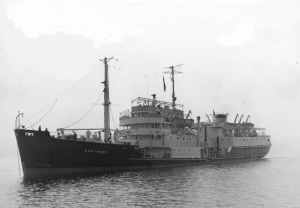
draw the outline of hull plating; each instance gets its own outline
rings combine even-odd
[[[19,147],[23,170],[25,178],[37,178],[62,177],[72,175],[92,174],[111,171],[117,171],[140,170],[152,168],[172,167],[177,166],[204,165],[216,163],[251,161],[260,159],[268,154],[270,147],[266,147],[257,149],[241,148],[233,149],[230,153],[226,154],[226,158],[220,157],[201,159],[189,158],[189,159],[147,158],[143,158],[140,153],[138,147],[129,145],[108,144],[67,140],[62,140],[51,137],[47,132],[22,130],[15,130],[17,141]]]

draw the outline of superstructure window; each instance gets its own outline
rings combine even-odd
[[[154,126],[156,128],[161,128],[161,125],[159,123],[155,123]]]

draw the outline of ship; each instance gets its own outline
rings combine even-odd
[[[109,97],[108,62],[113,58],[103,58],[105,79],[102,83],[104,87],[104,128],[57,128],[56,133],[51,133],[47,130],[33,130],[20,125],[20,117],[24,113],[19,113],[15,120],[15,132],[24,179],[57,178],[76,175],[86,175],[114,171],[130,171],[179,166],[189,166],[236,162],[245,162],[259,160],[263,158],[269,153],[271,146],[270,136],[265,133],[265,129],[255,127],[253,123],[248,122],[250,116],[242,123],[243,114],[238,121],[238,113],[232,123],[227,120],[228,114],[213,112],[211,116],[206,115],[206,121],[202,122],[199,115],[196,121],[190,117],[191,111],[184,115],[183,105],[176,102],[174,82],[174,75],[177,71],[175,66],[168,67],[166,73],[170,74],[172,83],[172,102],[159,101],[154,93],[151,98],[139,97],[131,101],[131,108],[119,113],[119,129],[110,129],[110,114],[109,107],[111,103]],[[100,134],[104,135],[102,139]]]

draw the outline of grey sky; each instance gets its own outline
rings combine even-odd
[[[191,109],[193,118],[200,114],[203,122],[205,113],[218,112],[229,113],[231,121],[237,113],[251,116],[251,121],[258,127],[265,127],[272,140],[274,148],[285,148],[294,143],[293,147],[299,146],[297,130],[299,122],[300,48],[300,2],[294,1],[137,1],[0,1],[0,94],[1,152],[9,153],[16,150],[16,142],[13,134],[14,120],[18,110],[25,112],[24,122],[46,106],[47,108],[26,124],[31,124],[40,119],[47,111],[55,100],[59,98],[50,113],[40,124],[44,128],[48,128],[54,132],[56,128],[66,126],[76,121],[90,108],[104,88],[100,83],[103,79],[103,65],[98,58],[114,56],[120,61],[110,61],[111,98],[114,121],[118,126],[118,116],[121,111],[129,109],[131,100],[137,97],[148,97],[155,92],[159,100],[171,101],[170,85],[168,76],[164,74],[167,85],[167,92],[163,93],[162,76],[165,67],[184,63],[180,70],[184,72],[176,77],[176,86],[178,102],[184,104],[186,113]],[[100,104],[94,111],[76,127],[97,127],[103,124],[103,111]],[[75,85],[73,89],[61,97],[66,92]],[[115,127],[113,120],[111,126]]]

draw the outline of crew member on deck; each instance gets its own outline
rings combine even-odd
[[[101,138],[101,131],[98,131],[99,137],[98,136],[98,140],[101,144],[103,142]]]
[[[64,136],[64,129],[62,129],[60,131],[63,139]]]
[[[91,133],[88,129],[86,132],[86,137],[89,142],[91,134]]]
[[[46,127],[45,131],[49,136],[50,134],[47,128]]]
[[[73,133],[73,139],[76,140],[77,140],[77,135],[75,131],[73,131],[74,135]]]

